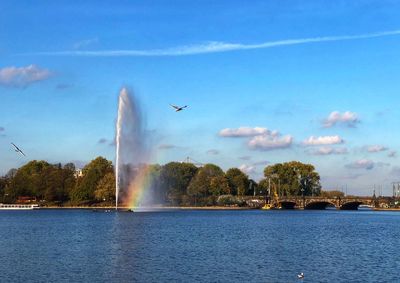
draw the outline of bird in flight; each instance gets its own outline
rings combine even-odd
[[[19,148],[13,143],[11,143],[13,146],[16,152],[17,152],[23,155],[24,156],[26,156],[23,151]]]
[[[186,105],[181,107],[174,105],[171,104],[169,105],[175,109],[175,112],[177,112],[181,111],[185,108],[189,106]]]

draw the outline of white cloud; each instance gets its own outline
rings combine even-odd
[[[228,128],[222,129],[218,134],[222,137],[251,137],[261,135],[275,135],[279,134],[275,131],[272,132],[266,128],[260,127],[240,127],[238,128]]]
[[[88,51],[82,51],[78,50],[72,51],[46,52],[38,52],[32,54],[39,55],[62,56],[180,56],[202,54],[233,51],[240,50],[263,49],[281,46],[286,46],[322,42],[329,42],[351,40],[372,38],[398,35],[400,34],[400,30],[395,30],[391,31],[387,31],[355,35],[332,36],[316,37],[310,38],[290,39],[275,41],[270,41],[257,44],[228,43],[215,41],[194,45],[187,45],[164,49],[132,50],[110,50]]]
[[[239,168],[243,173],[248,174],[255,173],[255,168],[256,170],[255,166],[244,164],[242,164]]]
[[[311,136],[307,139],[303,141],[303,144],[307,146],[322,145],[327,145],[340,144],[344,143],[344,141],[340,136],[336,135],[334,136],[321,136],[319,137]]]
[[[247,144],[250,149],[259,150],[270,150],[290,147],[293,141],[293,137],[289,135],[283,136],[276,130],[272,131],[266,128],[260,127],[241,127],[237,128],[225,128],[219,132],[219,136],[224,137],[235,137],[233,138],[242,137],[249,137]]]
[[[393,157],[397,157],[397,152],[396,151],[392,151],[388,153],[388,157],[395,158]]]
[[[375,164],[372,160],[366,159],[363,159],[356,161],[352,163],[346,165],[347,168],[358,169],[363,169],[370,170],[374,168]]]
[[[337,111],[334,111],[329,114],[329,116],[323,121],[323,125],[325,128],[329,128],[334,126],[338,124],[340,124],[344,125],[348,127],[356,127],[356,126],[360,121],[357,114],[353,112],[348,111],[341,113]]]
[[[373,153],[380,152],[388,150],[388,148],[381,145],[373,145],[371,146],[367,146],[366,149],[368,152]]]
[[[348,152],[347,148],[341,147],[342,148],[337,148],[326,146],[322,147],[320,147],[317,149],[310,152],[311,154],[316,155],[334,155],[343,154],[347,154]]]
[[[256,136],[251,139],[248,143],[249,148],[256,150],[261,150],[265,151],[270,150],[287,148],[291,146],[293,141],[293,137],[289,135],[284,136],[276,135],[264,135],[260,136]]]
[[[51,72],[49,70],[40,68],[35,65],[31,65],[24,67],[15,67],[13,66],[0,69],[0,85],[11,87],[25,87],[33,83],[45,80],[51,76]]]

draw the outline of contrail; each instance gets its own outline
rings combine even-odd
[[[341,41],[363,39],[400,35],[400,30],[394,30],[392,31],[388,31],[364,34],[356,35],[328,36],[311,38],[289,39],[277,41],[271,41],[255,44],[228,43],[215,41],[194,45],[187,45],[170,48],[162,49],[136,50],[109,50],[87,51],[77,51],[79,50],[69,51],[42,52],[30,53],[21,54],[23,55],[63,56],[77,56],[108,57],[131,56],[141,57],[172,56],[184,56],[201,54],[227,52],[241,50],[262,49],[283,46],[295,45],[311,43]]]

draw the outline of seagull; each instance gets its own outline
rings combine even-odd
[[[10,143],[14,146],[15,150],[15,152],[18,152],[24,156],[26,156],[21,149],[19,149],[14,143]]]
[[[303,279],[304,278],[304,274],[302,271],[301,273],[297,275],[298,279]]]
[[[185,108],[189,106],[186,105],[181,107],[174,105],[171,104],[169,105],[175,109],[175,112],[177,112],[181,111]]]

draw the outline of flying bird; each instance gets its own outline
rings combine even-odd
[[[23,151],[19,148],[13,143],[11,143],[13,146],[15,150],[15,152],[17,152],[23,155],[24,156],[26,156]]]
[[[171,104],[169,105],[175,109],[175,112],[177,112],[181,111],[185,108],[189,106],[186,105],[181,107],[174,105]]]

